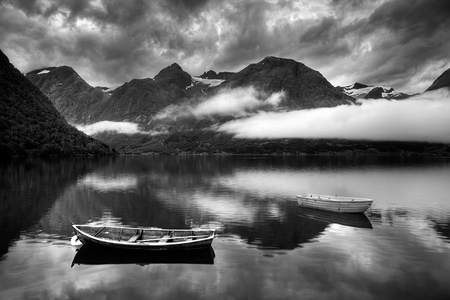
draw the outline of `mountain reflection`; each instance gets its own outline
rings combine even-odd
[[[443,237],[443,239],[445,242],[450,244],[450,221],[449,219],[446,223],[440,222],[435,222],[434,226],[433,226],[436,231],[439,235]]]
[[[325,211],[312,209],[304,207],[299,207],[297,210],[300,217],[308,218],[320,221],[327,223],[332,223],[351,227],[364,228],[373,228],[372,224],[365,214],[352,214],[332,212]]]
[[[0,259],[8,250],[12,243],[20,237],[20,233],[30,228],[39,222],[45,213],[50,210],[60,195],[64,193],[67,188],[80,177],[106,162],[104,159],[92,158],[93,159],[75,158],[60,159],[58,158],[51,159],[28,158],[13,158],[6,161],[0,159]]]
[[[445,189],[442,179],[449,175],[449,168],[436,162],[416,165],[407,164],[399,168],[389,159],[358,158],[296,157],[193,157],[149,156],[144,157],[121,157],[98,159],[79,159],[53,160],[31,159],[23,161],[15,160],[2,165],[0,194],[5,201],[0,202],[2,253],[6,253],[11,242],[19,237],[21,232],[39,230],[51,234],[72,235],[71,222],[78,223],[96,222],[132,226],[155,226],[165,228],[186,228],[216,223],[224,224],[224,235],[233,235],[250,245],[260,248],[293,249],[304,245],[327,233],[330,223],[359,228],[371,228],[375,226],[397,226],[402,224],[415,234],[422,232],[448,242],[449,206],[442,201]],[[374,208],[365,215],[354,216],[298,209],[295,194],[307,191],[360,196],[375,196]],[[424,203],[422,199],[423,188],[417,183],[427,179],[427,184],[439,193]],[[417,229],[409,219],[434,221],[415,223],[427,229]],[[436,243],[436,240],[427,240],[423,237],[424,243]],[[389,205],[397,200],[398,206]]]

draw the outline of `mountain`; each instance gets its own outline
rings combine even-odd
[[[207,72],[205,72],[201,75],[197,77],[199,77],[203,79],[211,79],[226,80],[228,79],[236,73],[230,72],[222,72],[216,73],[215,71],[211,70]]]
[[[341,91],[329,83],[319,72],[308,67],[301,63],[291,59],[286,59],[274,57],[266,57],[262,61],[250,65],[239,72],[233,75],[218,87],[218,89],[229,88],[246,87],[251,85],[269,94],[284,91],[286,94],[286,98],[281,105],[286,108],[291,109],[305,109],[323,107],[329,107],[353,103],[354,99],[346,95]]]
[[[55,108],[47,97],[33,84],[24,77],[9,61],[6,55],[0,50],[0,154],[5,156],[14,155],[38,155],[42,156],[53,155],[79,155],[112,154],[109,146],[94,139],[79,131],[68,123]]]
[[[357,83],[350,85],[342,87],[337,87],[341,90],[346,94],[357,99],[393,99],[398,100],[405,99],[409,97],[409,95],[404,93],[395,91],[393,88],[384,86],[380,87],[377,87],[360,83]]]
[[[239,72],[232,74],[225,79],[209,78],[220,76],[211,70],[198,77],[192,77],[177,64],[173,64],[162,70],[153,78],[134,79],[117,88],[109,89],[99,87],[94,89],[110,95],[103,98],[87,112],[89,124],[105,120],[114,121],[128,121],[138,123],[140,132],[133,134],[118,133],[107,131],[96,133],[94,137],[117,148],[121,153],[148,153],[171,154],[195,153],[276,154],[290,153],[317,154],[382,154],[391,153],[403,154],[431,153],[449,156],[449,147],[440,144],[418,143],[354,141],[345,141],[333,139],[244,139],[236,138],[231,134],[215,130],[221,124],[260,112],[277,110],[286,112],[294,110],[355,104],[355,98],[345,93],[346,89],[333,87],[320,73],[295,60],[272,57],[267,57],[261,61],[250,65]],[[247,103],[249,99],[254,107],[239,106],[241,110],[237,113],[220,114],[216,112],[205,114],[197,114],[199,108],[227,109],[231,105]],[[231,95],[231,89],[240,88],[236,91],[247,93],[249,85],[255,88],[257,100],[254,94],[236,97]],[[268,96],[284,91],[285,97],[274,105],[266,103]],[[375,89],[371,87],[363,97],[373,90],[372,95],[394,94],[393,89]],[[357,83],[347,90],[360,90],[370,86]],[[61,89],[60,93],[51,93],[51,97],[65,94],[63,85],[54,85],[55,89]],[[37,76],[44,76],[42,69],[34,72]],[[54,104],[65,99],[51,99]],[[54,69],[45,70],[49,75]],[[72,109],[77,109],[75,102]]]
[[[113,91],[109,100],[101,106],[99,111],[94,112],[90,122],[106,120],[117,121],[129,121],[144,124],[148,123],[154,115],[164,108],[170,105],[179,103],[192,97],[192,95],[202,93],[196,89],[198,88],[193,86],[193,78],[187,73],[177,64],[172,64],[158,73],[154,78],[134,79],[126,83]]]
[[[87,83],[79,76],[75,70],[68,66],[61,66],[41,69],[30,72],[26,74],[27,79],[37,86],[52,102],[55,107],[64,117],[69,122],[75,124],[84,124],[90,122],[91,114],[88,112],[99,111],[103,104],[108,101],[110,94],[101,88],[94,88]]]
[[[47,68],[33,71],[27,74],[27,78],[40,88],[51,100],[60,113],[70,122],[76,124],[87,124],[105,120],[114,121],[126,121],[137,122],[144,125],[152,121],[153,116],[168,106],[187,102],[231,88],[252,86],[268,94],[285,91],[286,99],[281,103],[281,107],[288,109],[327,107],[353,103],[354,99],[346,95],[334,87],[318,72],[294,60],[271,57],[267,57],[260,62],[250,65],[238,73],[209,71],[198,77],[192,77],[175,63],[160,71],[154,78],[134,79],[113,90],[108,90],[102,87],[94,88],[88,84],[70,67]]]
[[[425,92],[435,90],[446,87],[449,88],[450,86],[450,69],[447,70],[437,78],[429,88],[425,90]]]

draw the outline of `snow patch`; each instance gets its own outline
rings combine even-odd
[[[194,81],[191,81],[191,85],[186,87],[185,89],[187,90],[193,87],[194,85]]]
[[[39,75],[46,74],[50,72],[50,70],[43,70],[38,73],[36,74]]]
[[[343,87],[343,92],[348,95],[357,99],[361,99],[363,98],[371,91],[378,86],[374,86],[370,85],[366,87],[362,88],[355,88],[356,83],[351,85]],[[382,94],[382,98],[387,99],[396,99],[396,98],[405,96],[406,94],[396,91],[391,87],[387,86],[380,86],[382,87],[379,87],[383,89]]]
[[[117,85],[116,87],[112,87],[107,89],[101,90],[105,93],[110,93],[119,87]]]
[[[217,86],[224,82],[226,80],[218,79],[206,79],[199,77],[192,77],[193,80],[210,86],[211,87]]]

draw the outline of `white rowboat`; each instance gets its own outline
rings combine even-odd
[[[150,228],[133,228],[125,227],[103,226],[79,225],[72,225],[78,238],[83,244],[87,244],[125,250],[148,250],[152,251],[169,250],[184,250],[205,248],[210,247],[215,236],[215,230],[211,229],[172,229]]]
[[[299,206],[323,210],[336,212],[343,213],[362,213],[369,209],[373,203],[373,199],[352,197],[335,196],[314,194],[300,194],[296,196]]]

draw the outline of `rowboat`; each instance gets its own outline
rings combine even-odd
[[[327,195],[309,194],[304,194],[300,194],[296,196],[299,205],[303,207],[307,207],[317,209],[330,211],[342,213],[361,213],[365,212],[369,208],[370,208],[374,199],[352,197],[334,196]]]
[[[172,250],[183,250],[198,249],[210,247],[215,236],[215,229],[177,229],[147,228],[137,228],[93,225],[76,225],[72,225],[76,235],[83,245],[89,244],[99,246],[125,250],[147,250],[151,251]]]
[[[77,251],[72,262],[71,266],[78,265],[108,265],[112,264],[116,265],[133,264],[141,266],[155,264],[214,264],[215,253],[211,246],[204,248],[187,251],[182,250],[166,251],[151,251],[125,250],[93,246],[88,244],[81,247]]]

